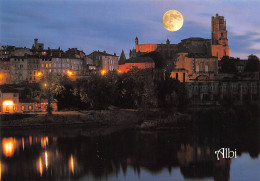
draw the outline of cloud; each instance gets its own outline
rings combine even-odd
[[[36,1],[32,0],[3,0],[1,5],[0,22],[1,27],[0,32],[0,40],[3,45],[8,44],[31,47],[34,38],[38,37],[40,41],[53,48],[60,46],[64,48],[78,47],[87,52],[94,50],[99,49],[120,53],[122,49],[128,50],[134,47],[134,40],[135,36],[139,37],[140,43],[158,43],[165,42],[168,37],[172,43],[178,43],[183,39],[194,37],[211,38],[211,17],[218,13],[225,16],[227,21],[229,42],[231,51],[242,55],[256,52],[259,44],[260,34],[260,23],[258,19],[260,12],[258,9],[260,2],[256,1],[248,1],[232,0],[228,1],[222,0],[217,1],[213,0],[162,0],[130,0],[126,1],[112,0],[108,1],[104,0],[40,0]],[[164,13],[170,9],[175,9],[180,11],[184,17],[184,25],[178,32],[170,32],[164,29],[161,21]]]

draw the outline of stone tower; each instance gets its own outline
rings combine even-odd
[[[229,56],[229,50],[227,34],[226,26],[226,22],[224,18],[224,16],[219,16],[217,13],[215,17],[212,17],[211,26],[211,32],[212,50],[212,56],[218,57],[218,60],[222,60],[220,59],[224,56]]]
[[[138,45],[138,37],[136,37],[135,40],[135,45]]]

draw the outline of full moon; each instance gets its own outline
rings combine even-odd
[[[168,11],[163,15],[162,22],[165,28],[169,31],[178,31],[183,25],[184,20],[182,15],[179,11],[175,10],[170,10]]]

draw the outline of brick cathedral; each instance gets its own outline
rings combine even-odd
[[[130,58],[133,58],[132,55],[137,56],[144,53],[157,52],[161,54],[163,58],[167,59],[169,62],[173,61],[175,65],[171,73],[171,77],[179,80],[182,82],[203,81],[214,80],[214,78],[218,73],[218,62],[225,56],[229,56],[229,50],[227,34],[226,23],[224,16],[219,16],[217,13],[216,16],[212,16],[211,21],[211,39],[207,39],[196,37],[185,39],[177,44],[170,44],[170,40],[168,38],[165,44],[140,44],[137,36],[135,42],[135,52],[131,51]]]

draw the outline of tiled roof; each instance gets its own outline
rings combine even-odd
[[[154,63],[153,59],[149,57],[135,57],[133,58],[128,59],[124,62],[127,63]]]

